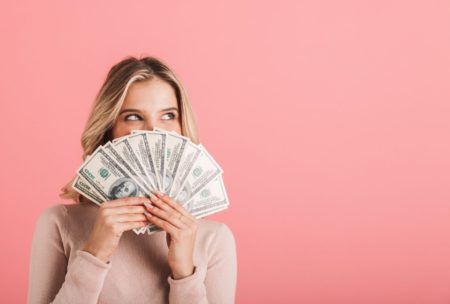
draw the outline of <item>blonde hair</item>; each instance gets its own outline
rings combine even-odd
[[[193,142],[198,143],[198,135],[194,115],[191,106],[189,97],[186,90],[179,79],[171,69],[160,60],[154,57],[144,57],[139,59],[131,56],[119,62],[111,68],[107,75],[106,79],[97,95],[92,109],[81,137],[81,142],[83,150],[83,160],[95,150],[100,145],[102,145],[111,140],[111,130],[118,116],[130,86],[135,82],[150,80],[156,77],[168,83],[174,90],[177,100],[180,116],[180,122],[182,135],[189,137]],[[77,202],[81,202],[81,195],[72,188],[73,178],[68,184],[61,189],[61,197],[75,200]]]

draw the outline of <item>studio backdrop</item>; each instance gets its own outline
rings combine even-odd
[[[450,1],[135,1],[45,1],[6,1],[0,5],[1,49],[0,53],[1,149],[0,183],[2,195],[0,229],[1,303],[24,303],[26,299],[31,242],[37,218],[46,207],[62,203],[72,203],[58,198],[60,190],[82,163],[81,134],[96,95],[111,65],[128,56],[154,56],[165,61],[176,71],[188,90],[199,126],[200,141],[221,165],[230,201],[229,209],[209,217],[229,225],[236,240],[238,263],[236,303],[375,304],[443,304],[450,302]]]

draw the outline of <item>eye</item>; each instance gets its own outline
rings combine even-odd
[[[131,114],[126,116],[125,115],[125,120],[128,121],[135,121],[143,119],[138,115],[136,114]]]
[[[177,116],[174,113],[171,112],[163,114],[162,119],[165,120],[171,120],[175,118]]]

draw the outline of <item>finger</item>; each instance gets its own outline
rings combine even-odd
[[[156,195],[158,199],[164,202],[172,208],[176,210],[182,214],[186,216],[190,216],[190,213],[183,207],[178,203],[171,198],[171,197],[166,194],[159,192],[155,192]],[[152,199],[152,197],[149,198]]]
[[[147,223],[142,221],[143,222],[128,222],[120,223],[120,227],[121,231],[126,231],[138,228],[146,227]]]
[[[119,206],[121,207],[108,208],[103,210],[104,214],[107,215],[130,214],[139,214],[139,213],[143,214],[145,211],[146,210],[144,206]]]
[[[142,205],[144,201],[148,201],[148,198],[144,197],[125,197],[127,198],[122,198],[105,202],[106,203],[102,203],[101,207],[108,208],[122,206]]]
[[[150,199],[153,205],[158,207],[163,210],[170,212],[171,211],[175,211],[172,207],[157,197],[152,195],[151,197],[150,195]],[[145,205],[146,207],[150,207],[151,209],[151,206]]]
[[[173,210],[177,213],[176,217],[179,218],[181,217],[177,214],[181,214],[183,217],[182,222],[185,224],[191,224],[195,222],[196,220],[187,210],[178,203],[172,199],[167,195],[163,193],[158,191],[159,192],[154,192],[156,196],[154,196],[150,195],[150,199],[154,204],[155,205],[166,211],[170,213],[172,213],[172,209]]]
[[[153,224],[162,229],[168,233],[172,236],[176,236],[177,234],[179,229],[170,223],[164,220],[152,215],[151,214],[146,212],[145,215],[146,216],[148,221]]]
[[[180,217],[184,216],[172,209],[171,213],[164,210],[163,210],[158,207],[154,207],[149,209],[148,208],[149,213],[154,216],[158,217],[170,223],[174,226],[181,229],[186,227],[186,225],[180,218]]]
[[[159,207],[170,214],[174,213],[177,215],[173,215],[179,218],[181,214],[183,217],[183,222],[188,223],[195,221],[195,218],[191,215],[180,205],[173,200],[167,195],[160,193],[159,192],[159,197],[155,196],[150,196],[150,199],[154,205]],[[147,205],[146,203],[146,207],[149,207]],[[148,208],[146,209],[149,210]]]
[[[123,214],[110,216],[106,219],[109,221],[118,222],[139,222],[146,221],[147,219],[143,213],[140,214]]]

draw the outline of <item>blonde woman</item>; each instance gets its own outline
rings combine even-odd
[[[75,200],[75,204],[54,206],[45,210],[39,217],[33,239],[30,265],[28,303],[234,303],[237,265],[234,239],[231,230],[224,224],[210,220],[194,218],[167,195],[160,194],[150,199],[139,197],[126,197],[106,202],[99,207],[72,190],[69,182],[63,189],[63,196]],[[129,134],[133,130],[150,130],[156,127],[177,132],[188,137],[194,142],[198,143],[195,121],[186,91],[172,70],[157,58],[147,57],[139,59],[131,57],[123,60],[112,67],[98,95],[82,136],[83,160],[100,145],[115,138]],[[140,236],[128,231],[152,223],[162,228],[163,232]]]

